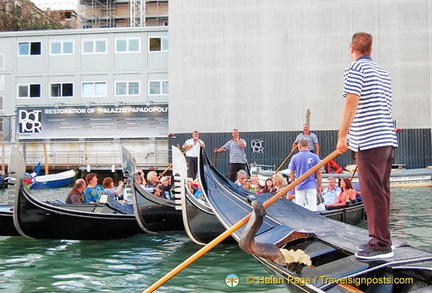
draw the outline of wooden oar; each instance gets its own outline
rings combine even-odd
[[[356,166],[351,176],[350,181],[352,181],[354,177],[354,176],[357,171],[358,166],[356,164]]]
[[[247,223],[252,214],[249,214],[240,220],[230,228],[221,234],[209,243],[203,247],[172,270],[144,291],[142,293],[149,293],[154,291],[189,265],[195,261],[240,228]],[[329,155],[316,165],[290,184],[281,190],[276,194],[263,203],[264,208],[268,207],[278,200],[281,197],[285,195],[288,191],[292,189],[323,166],[329,161],[334,158],[340,153],[336,150]]]
[[[217,167],[218,153],[219,152],[214,152],[214,161],[213,165],[216,167]]]
[[[158,177],[158,179],[162,178],[163,175],[169,170],[173,167],[173,164],[170,164]],[[182,152],[183,156],[192,146],[189,147]]]
[[[292,150],[284,160],[275,171],[274,174],[276,174],[283,166],[288,160],[295,151],[297,148],[298,147],[294,147]]]

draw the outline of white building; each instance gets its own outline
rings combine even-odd
[[[336,130],[339,126],[341,111],[344,101],[342,97],[343,71],[350,61],[348,48],[354,32],[363,31],[371,33],[374,38],[372,57],[389,71],[393,80],[394,105],[393,114],[399,128],[432,128],[431,104],[432,28],[430,20],[432,16],[432,0],[409,1],[371,0],[293,1],[282,0],[262,1],[240,0],[236,1],[178,0],[170,2],[170,108],[170,120],[182,119],[185,123],[171,125],[171,132],[188,132],[195,128],[194,124],[198,121],[202,132],[230,132],[234,127],[244,132],[300,130],[308,108],[311,112],[311,129],[316,130]],[[194,115],[183,116],[192,106]]]
[[[149,28],[112,28],[108,29],[29,31],[0,33],[0,109],[6,141],[18,141],[24,142],[28,165],[42,160],[47,148],[53,164],[103,167],[117,165],[121,162],[119,141],[126,139],[128,144],[137,151],[137,160],[142,164],[150,166],[167,165],[168,101],[168,32],[166,27],[153,27]]]

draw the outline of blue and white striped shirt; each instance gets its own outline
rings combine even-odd
[[[224,149],[229,151],[229,156],[230,158],[229,163],[236,163],[247,164],[246,155],[244,149],[240,147],[238,143],[237,143],[233,140],[229,140],[223,147]],[[240,141],[246,145],[246,141],[245,140],[240,138]]]
[[[363,56],[351,63],[345,71],[344,78],[344,98],[349,94],[354,94],[360,97],[356,114],[350,128],[348,139],[350,149],[356,152],[362,150],[366,150],[380,147],[389,146],[398,147],[397,139],[392,118],[392,100],[391,79],[387,71],[367,56]]]

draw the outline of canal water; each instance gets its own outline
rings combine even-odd
[[[49,240],[38,240],[19,237],[0,237],[0,292],[120,292],[141,292],[199,249],[198,245],[192,243],[184,233],[162,233],[160,234],[143,234],[123,240],[99,241]],[[268,284],[247,284],[246,280],[248,276],[265,278],[270,276],[251,256],[243,252],[235,245],[219,245],[169,281],[155,292],[268,292],[273,293],[288,292],[282,285]],[[432,188],[392,189],[391,227],[393,236],[425,249],[432,249]],[[33,191],[40,199],[64,199],[68,189],[57,189],[48,191]],[[233,289],[225,284],[226,277],[231,274],[239,276],[239,285]],[[6,194],[0,194],[0,203],[6,202]]]

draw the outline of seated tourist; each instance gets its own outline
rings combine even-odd
[[[76,180],[73,188],[72,189],[69,193],[65,201],[68,204],[82,204],[84,201],[84,196],[83,192],[86,187],[86,183],[84,179],[80,178]]]
[[[327,187],[325,187],[322,191],[322,196],[324,201],[323,204],[325,205],[329,205],[335,203],[337,199],[338,194],[340,193],[341,189],[339,186],[336,186],[336,181],[334,177],[329,177],[327,180]]]
[[[104,193],[108,195],[110,197],[112,197],[117,200],[121,200],[123,199],[122,188],[123,190],[124,183],[123,181],[119,181],[117,187],[114,186],[114,182],[112,178],[111,177],[107,177],[103,179],[102,184],[102,185],[104,189]]]
[[[186,183],[186,188],[188,193],[189,191],[189,194],[193,195],[195,193],[195,189],[193,187],[193,182],[192,178],[187,178]]]
[[[247,171],[241,170],[240,169],[237,173],[237,178],[235,182],[233,183],[244,188],[245,189],[249,190],[250,188],[250,183],[248,179],[248,176],[246,172]]]
[[[169,176],[165,176],[160,179],[161,187],[161,197],[165,198],[166,199],[173,199],[173,197],[174,197],[171,189],[172,189],[171,179]]]
[[[287,186],[287,184],[286,180],[281,173],[277,173],[272,176],[273,184],[272,190],[269,192],[273,195],[277,194],[278,192]]]
[[[134,174],[134,179],[137,184],[143,189],[149,193],[150,193],[154,194],[156,190],[157,186],[155,187],[147,187],[147,185],[143,182],[145,182],[143,176],[137,173]]]
[[[104,191],[102,186],[98,185],[98,179],[96,174],[94,173],[90,173],[86,175],[85,179],[87,186],[84,190],[84,193],[85,203],[88,203],[93,204],[97,202],[102,194],[104,194]]]
[[[196,199],[200,199],[201,200],[206,201],[205,197],[201,188],[201,183],[200,185],[199,179],[195,179],[193,185],[193,186],[195,190],[194,194],[193,194]]]
[[[267,178],[265,181],[265,183],[263,187],[259,190],[257,194],[266,193],[270,193],[273,187],[273,182],[272,178]]]
[[[146,182],[144,174],[144,171],[140,169],[137,169],[136,173],[134,174],[138,177],[140,177],[140,181],[143,186],[144,184],[145,186]]]
[[[342,207],[346,206],[347,202],[350,202],[353,198],[355,201],[356,197],[356,193],[352,186],[351,181],[351,180],[347,178],[343,178],[340,182],[340,186],[341,190],[337,198],[335,203],[329,205],[325,205],[326,209],[333,209]]]
[[[259,183],[259,176],[256,174],[252,174],[250,177],[250,184],[249,191],[253,192],[254,193],[258,193],[259,191],[262,187]]]
[[[150,171],[147,175],[147,180],[146,187],[156,188],[160,183],[158,179],[158,176],[156,171]]]

